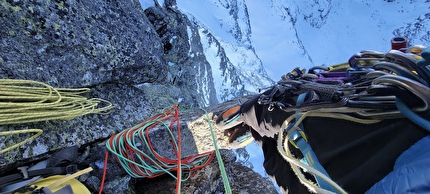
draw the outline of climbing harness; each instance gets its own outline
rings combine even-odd
[[[30,183],[15,191],[13,193],[19,194],[20,193],[45,194],[74,194],[78,193],[83,194],[89,194],[91,193],[86,186],[79,181],[74,178],[90,172],[93,169],[90,167],[87,168],[79,171],[69,175],[55,175],[44,178],[37,178],[31,179]]]
[[[196,170],[200,169],[211,163],[214,157],[213,151],[211,151],[182,158],[181,153],[181,130],[179,120],[179,111],[176,103],[172,108],[166,110],[164,113],[155,115],[139,124],[112,136],[106,143],[107,147],[102,182],[99,192],[100,194],[103,189],[107,163],[108,153],[111,152],[117,161],[130,176],[136,178],[153,178],[164,174],[168,174],[176,179],[176,193],[179,193],[181,189],[181,182],[193,176]],[[171,144],[177,159],[170,159],[159,154],[153,147],[150,136],[150,130],[160,126],[167,131],[171,139]],[[176,171],[176,176],[171,173],[171,171]],[[177,133],[175,138],[174,131]]]
[[[307,73],[298,74],[297,72],[305,72],[296,70],[277,83],[269,95],[260,95],[259,104],[269,104],[269,112],[275,105],[278,109],[294,113],[287,118],[281,128],[277,142],[278,151],[290,164],[300,181],[312,191],[318,193],[347,193],[343,188],[333,181],[319,162],[308,141],[306,131],[301,124],[306,117],[317,117],[339,119],[364,124],[373,124],[388,118],[407,118],[430,132],[429,110],[430,96],[430,72],[428,68],[430,57],[430,50],[422,46],[416,46],[409,49],[401,45],[402,51],[391,50],[386,53],[366,50],[355,54],[348,61],[349,67],[343,66],[345,72],[330,72],[331,68],[319,67],[313,68]],[[295,100],[289,103],[278,97],[274,100],[277,92],[279,96],[286,93]],[[298,158],[291,153],[291,145],[300,151],[304,157]],[[306,177],[306,173],[313,175],[313,181]]]

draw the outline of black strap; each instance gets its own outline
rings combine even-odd
[[[0,177],[0,187],[3,187],[10,184],[14,183],[18,181],[29,179],[37,176],[46,177],[56,175],[61,175],[72,174],[78,171],[78,166],[75,164],[71,164],[64,167],[50,167],[42,169],[26,171],[26,169],[21,168],[19,169],[23,172]]]

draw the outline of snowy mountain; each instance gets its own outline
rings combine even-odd
[[[256,67],[261,63],[272,79],[276,81],[284,74],[297,66],[307,68],[311,66],[324,64],[329,65],[344,62],[353,54],[361,50],[368,49],[386,51],[390,49],[390,39],[396,35],[403,35],[408,37],[411,44],[418,44],[429,45],[430,37],[428,22],[430,18],[429,1],[423,0],[398,1],[394,0],[364,0],[342,1],[321,0],[311,1],[287,0],[256,1],[234,0],[203,0],[198,2],[186,0],[177,0],[177,9],[186,14],[201,28],[212,34],[226,51],[226,55],[234,66],[247,71],[254,69],[262,70]],[[210,54],[211,50],[208,49],[206,54]]]

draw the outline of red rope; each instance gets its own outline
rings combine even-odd
[[[164,113],[155,115],[149,118],[135,126],[112,136],[107,142],[108,149],[105,157],[103,175],[99,193],[101,194],[104,186],[107,166],[108,154],[108,150],[114,153],[115,160],[122,165],[126,165],[131,170],[132,176],[136,176],[136,175],[147,178],[153,178],[164,174],[167,172],[157,172],[155,173],[142,167],[137,163],[136,158],[138,156],[144,159],[146,164],[171,171],[176,171],[176,193],[180,193],[181,178],[184,173],[189,173],[190,177],[194,176],[196,170],[200,169],[211,163],[214,157],[214,151],[207,152],[182,158],[181,151],[181,132],[178,107],[175,103],[172,108],[168,109]],[[173,128],[176,123],[177,129],[177,145],[175,145],[175,140],[172,136],[171,141],[177,160],[175,160],[164,158],[155,151],[149,137],[149,131],[158,125],[163,124],[166,120],[170,120],[169,130],[173,133]],[[142,153],[142,150],[137,150],[135,145],[134,147],[127,142],[134,139],[137,133],[141,137],[146,137],[149,147],[150,153]],[[151,155],[155,158],[148,157],[148,155]],[[186,168],[183,166],[192,166]],[[144,127],[150,124],[148,127],[144,128]],[[119,154],[123,157],[118,157]],[[124,143],[120,144],[122,140]],[[175,163],[176,167],[173,167]],[[201,163],[196,163],[197,161]]]
[[[102,193],[104,186],[106,174],[107,165],[108,157],[109,153],[108,150],[106,150],[104,164],[104,168],[102,178],[100,187],[99,192],[99,194],[103,194]]]

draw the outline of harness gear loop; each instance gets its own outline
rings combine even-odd
[[[316,95],[315,100],[305,100],[307,92],[300,94],[297,99],[295,107],[285,110],[286,112],[295,111],[293,115],[286,119],[279,134],[286,134],[278,136],[278,150],[290,164],[292,168],[302,183],[318,192],[337,192],[344,193],[343,189],[333,182],[325,169],[319,162],[309,143],[306,133],[303,129],[302,122],[306,117],[323,117],[341,119],[366,124],[374,123],[385,118],[406,116],[422,127],[430,130],[430,122],[418,116],[403,103],[398,96],[405,98],[417,97],[421,100],[418,107],[416,101],[412,110],[419,112],[429,112],[430,97],[430,88],[428,88],[427,70],[417,65],[415,58],[398,51],[390,51],[385,54],[372,51],[363,51],[350,58],[349,63],[354,68],[346,70],[347,74],[327,74],[334,76],[331,81],[307,76],[305,81],[294,77],[294,81],[303,82],[295,86],[296,90],[305,89]],[[344,108],[349,108],[349,110],[334,107],[321,106],[321,102],[345,100]],[[288,144],[292,145],[302,153],[303,158],[295,158],[289,151]],[[300,168],[314,176],[317,186],[313,186],[312,181],[305,179]],[[365,119],[343,114],[344,111],[368,118],[376,119]],[[358,79],[359,87],[349,84]],[[400,90],[409,92],[408,94],[396,95]],[[357,77],[351,80],[351,76]],[[282,79],[283,83],[289,83]],[[304,108],[308,106],[316,108]]]

